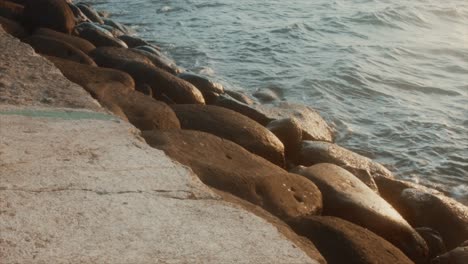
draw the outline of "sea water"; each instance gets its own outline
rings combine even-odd
[[[233,90],[243,90],[250,93],[263,89],[273,89],[282,100],[304,104],[315,108],[335,128],[338,144],[384,164],[400,178],[407,179],[437,188],[468,204],[468,1],[464,0],[293,0],[287,1],[219,0],[103,0],[92,2],[96,8],[110,12],[111,18],[132,27],[138,35],[157,44],[183,68],[206,75]]]

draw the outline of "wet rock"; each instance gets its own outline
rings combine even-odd
[[[205,184],[220,190],[228,192],[252,203],[260,206],[283,220],[292,219],[301,219],[307,216],[321,213],[321,194],[313,183],[297,175],[291,174],[260,157],[249,152],[235,143],[204,132],[184,130],[143,132],[142,135],[151,146],[163,150],[169,156],[179,162],[190,167]]]
[[[254,104],[254,100],[251,99],[245,92],[241,91],[235,91],[226,89],[225,91],[226,93],[227,94],[236,100],[240,102],[245,104],[250,105]]]
[[[81,10],[83,14],[85,14],[87,18],[88,18],[93,22],[101,24],[104,24],[104,22],[97,12],[96,10],[95,10],[90,6],[83,3],[79,3],[75,5]]]
[[[376,177],[375,179],[382,197],[390,203],[414,227],[429,227],[440,233],[445,243],[447,250],[450,250],[458,246],[463,242],[468,239],[468,208],[462,204],[448,197],[437,191],[414,183],[382,177]]]
[[[131,75],[136,82],[137,87],[146,87],[146,85],[152,88],[153,98],[160,99],[165,96],[177,103],[184,104],[205,104],[204,99],[202,94],[195,86],[169,73],[154,66],[149,59],[142,55],[129,50],[113,48],[97,48],[90,54],[99,66],[113,68],[121,70]]]
[[[206,105],[171,105],[180,121],[183,129],[203,131],[234,142],[238,144],[253,153],[260,156],[281,167],[284,167],[284,146],[274,134],[256,122],[238,113],[231,110],[216,106]]]
[[[421,227],[419,228],[415,228],[415,229],[421,237],[425,240],[429,250],[428,259],[430,260],[436,257],[445,253],[446,251],[445,245],[441,236],[440,237],[440,233],[430,228],[425,227]]]
[[[411,259],[417,263],[425,263],[427,258],[428,250],[426,243],[419,235],[392,206],[356,177],[352,174],[344,169],[333,164],[322,163],[307,168],[301,166],[295,169],[295,172],[304,176],[316,184],[323,194],[323,214],[333,216],[339,217],[366,228],[389,241],[405,253]]]
[[[0,1],[0,16],[8,19],[16,21],[20,21],[22,19],[23,15],[24,7],[23,5],[8,1],[2,1],[4,0]]]
[[[270,122],[266,127],[270,131],[277,136],[284,145],[285,149],[285,153],[286,157],[288,157],[299,151],[302,139],[302,131],[297,121],[293,118],[284,118],[286,119],[281,119]]]
[[[289,221],[290,225],[297,233],[310,239],[329,264],[366,264],[385,263],[412,264],[413,262],[409,259],[397,248],[379,236],[366,229],[344,220],[335,217],[325,216],[313,216],[297,221]]]
[[[155,45],[140,45],[142,46],[138,46],[134,48],[137,49],[152,53],[158,56],[162,57],[164,56],[161,52],[159,48],[154,46]],[[170,59],[166,58],[167,59],[169,60]]]
[[[198,75],[193,73],[186,72],[178,74],[178,77],[191,83],[201,91],[204,97],[207,104],[211,104],[214,103],[219,95],[224,93],[224,89],[222,85],[218,83],[214,82],[203,76]]]
[[[80,24],[76,27],[77,35],[82,38],[86,39],[97,47],[116,47],[127,48],[127,44],[119,39],[114,37],[110,32],[94,24],[85,22]]]
[[[108,25],[102,24],[103,25],[99,24],[97,26],[111,33],[113,37],[119,38],[117,37],[123,35],[126,33],[122,31],[121,30]]]
[[[257,91],[253,93],[253,96],[258,99],[261,103],[270,103],[276,101],[280,101],[282,96],[283,96],[282,92],[280,89],[268,88],[264,88],[266,89],[257,90]]]
[[[0,24],[5,31],[11,35],[17,38],[23,38],[27,36],[27,32],[26,31],[21,24],[20,24],[13,20],[0,16]]]
[[[393,178],[393,174],[387,169],[379,163],[375,162],[368,158],[360,155],[337,145],[332,143],[316,141],[303,141],[302,146],[296,161],[299,165],[309,166],[320,163],[331,163],[339,166],[349,171],[357,177],[368,186],[375,191],[379,190],[373,178],[377,176],[381,176]]]
[[[220,95],[214,103],[215,105],[219,106],[235,111],[248,117],[264,126],[268,124],[271,121],[266,115],[252,107],[252,106],[241,102],[235,99],[228,95]],[[227,90],[225,94],[228,94]]]
[[[26,28],[32,31],[36,28],[43,27],[49,28],[61,32],[69,34],[71,33],[75,26],[75,20],[74,15],[70,8],[66,2],[62,0],[36,0],[32,1],[29,1],[25,4],[23,20]]]
[[[153,64],[155,66],[170,73],[174,75],[181,71],[180,70],[175,64],[173,64],[169,59],[168,61],[165,57],[161,57],[149,52],[139,49],[133,49],[132,47],[131,51],[132,51],[139,54],[144,56],[150,60]]]
[[[164,103],[160,102],[133,90],[134,84],[133,79],[126,73],[111,69],[92,67],[71,62],[51,57],[49,58],[62,72],[68,79],[82,86],[86,90],[104,106],[114,113],[119,115],[123,112],[128,121],[141,130],[166,129],[180,129],[180,123],[171,108]]]
[[[94,62],[90,57],[80,50],[69,44],[58,39],[46,36],[34,35],[23,40],[32,46],[35,50],[37,52],[41,54],[58,57],[80,63],[95,66],[97,65]]]
[[[104,23],[104,25],[110,26],[118,30],[123,33],[122,35],[128,34],[129,33],[129,29],[125,26],[118,22],[114,21],[110,19],[105,19],[107,18],[103,19]]]
[[[84,22],[92,22],[79,8],[72,3],[68,3],[68,5],[73,13],[74,15],[76,24],[78,24]]]
[[[34,33],[34,35],[43,36],[52,38],[57,39],[61,41],[71,45],[79,49],[83,52],[87,54],[96,48],[93,44],[86,40],[78,37],[66,34],[60,32],[45,28],[38,28]]]
[[[459,247],[451,251],[436,258],[431,261],[431,264],[464,264],[468,263],[468,247]]]
[[[120,35],[122,36],[118,36],[118,38],[125,42],[129,48],[133,48],[135,47],[142,46],[146,45],[151,46],[151,44],[144,40],[140,38],[134,36],[124,35]]]

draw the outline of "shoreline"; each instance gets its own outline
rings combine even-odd
[[[380,164],[334,144],[332,130],[312,108],[285,102],[270,105],[252,104],[247,96],[230,91],[202,76],[181,71],[175,63],[161,53],[159,48],[133,36],[122,37],[125,27],[113,21],[105,23],[93,7],[81,5],[72,17],[96,20],[64,29],[67,34],[48,29],[42,29],[31,36],[12,20],[8,21],[0,20],[10,34],[19,36],[55,65],[65,77],[79,85],[104,107],[116,116],[133,124],[149,145],[191,169],[199,179],[225,200],[247,209],[271,223],[290,239],[314,261],[321,263],[338,263],[355,255],[370,263],[379,260],[407,263],[429,263],[439,255],[437,261],[460,256],[455,252],[445,253],[462,245],[468,238],[468,208],[435,190],[412,183],[394,179],[392,173]],[[6,95],[2,104],[22,104],[24,95]],[[352,253],[335,258],[334,249]],[[32,18],[45,10],[29,10]],[[355,238],[357,233],[363,233],[365,237]],[[307,242],[302,241],[298,236],[307,237]],[[334,245],[327,244],[330,239],[336,241]],[[344,237],[352,247],[340,240]],[[436,243],[427,237],[437,237]],[[368,252],[364,248],[371,248],[376,251]],[[55,20],[53,25],[60,24],[60,20]],[[384,222],[384,227],[374,224]],[[449,221],[450,225],[440,224]]]

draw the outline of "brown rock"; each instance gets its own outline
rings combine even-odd
[[[370,159],[332,143],[316,141],[303,141],[302,146],[296,161],[299,165],[309,166],[320,163],[331,163],[339,166],[347,170],[357,177],[368,186],[375,191],[379,190],[373,178],[377,176],[381,176],[393,178],[393,174],[387,169],[379,163],[375,162]]]
[[[125,42],[129,48],[134,48],[139,46],[148,45],[152,45],[148,42],[140,38],[134,36],[126,35],[120,35],[122,36],[118,36],[118,38]]]
[[[290,224],[297,233],[310,239],[324,257],[328,264],[374,264],[378,263],[387,264],[412,264],[413,262],[409,259],[397,248],[379,236],[366,229],[341,219],[333,217],[321,216],[313,216],[298,221],[290,222]]]
[[[203,76],[188,72],[184,72],[177,75],[180,78],[189,82],[199,89],[203,95],[206,103],[209,104],[213,104],[216,100],[219,95],[224,93],[224,87],[219,83],[214,82]]]
[[[17,21],[19,21],[22,19],[24,10],[24,6],[10,1],[9,1],[4,0],[0,1],[0,16],[9,19]]]
[[[242,91],[238,91],[230,90],[226,89],[225,92],[227,94],[231,97],[240,102],[249,105],[251,105],[255,103],[254,100],[249,97],[246,93]]]
[[[32,31],[36,28],[43,27],[50,28],[60,32],[70,34],[75,26],[75,19],[73,13],[66,2],[62,0],[36,0],[32,1],[29,1],[25,4],[23,20],[26,28]]]
[[[468,240],[468,208],[462,204],[450,198],[435,190],[428,188],[409,182],[381,177],[375,177],[381,196],[396,208],[405,219],[414,227],[429,227],[439,232],[443,239],[448,250],[453,249],[461,244],[463,241]]]
[[[394,208],[356,177],[344,169],[333,164],[322,163],[307,168],[303,167],[297,168],[296,172],[304,176],[316,184],[323,194],[323,214],[342,218],[356,224],[368,229],[392,243],[406,254],[411,259],[417,263],[424,263],[427,259],[428,249],[426,243],[419,235]]]
[[[82,3],[75,4],[81,11],[85,16],[93,22],[100,24],[104,24],[104,22],[102,18],[99,15],[96,10],[95,10],[90,6],[86,4]]]
[[[133,90],[134,84],[132,78],[126,73],[111,69],[92,67],[63,60],[57,58],[49,57],[50,60],[61,70],[65,77],[85,88],[90,93],[104,106],[117,115],[122,116],[121,113],[124,113],[129,122],[141,130],[166,129],[176,129],[180,128],[180,123],[171,108],[164,103],[160,102]]]
[[[130,50],[134,52],[144,56],[150,60],[153,64],[153,65],[174,75],[178,72],[180,71],[179,70],[176,65],[171,62],[172,61],[167,60],[163,57],[158,56],[152,53],[139,49],[132,49]]]
[[[102,67],[115,68],[123,67],[123,65],[133,62],[139,62],[145,64],[154,66],[152,62],[147,57],[132,50],[118,47],[98,47],[89,54],[94,58],[94,59],[98,65]]]
[[[13,20],[0,16],[0,24],[5,31],[11,35],[17,38],[23,38],[27,36],[26,30],[20,24]]]
[[[258,99],[261,103],[271,103],[275,101],[280,101],[283,96],[282,90],[278,88],[274,88],[272,87],[270,88],[260,89],[253,93],[253,96]]]
[[[36,52],[46,55],[58,57],[76,62],[93,66],[97,66],[91,58],[83,52],[77,48],[67,43],[55,38],[38,35],[34,35],[23,40],[32,46]]]
[[[34,33],[34,35],[36,35],[48,37],[56,39],[66,43],[73,46],[78,49],[87,54],[96,48],[92,43],[84,39],[74,36],[66,34],[46,28],[38,28]]]
[[[114,36],[108,31],[98,26],[88,22],[84,22],[75,27],[77,36],[78,36],[87,40],[97,47],[113,47],[128,48],[126,44],[122,41]]]
[[[467,264],[468,262],[468,247],[459,247],[447,253],[438,257],[431,261],[431,264]]]
[[[306,216],[321,213],[321,194],[313,183],[297,175],[291,174],[260,157],[253,154],[232,142],[204,132],[184,130],[143,132],[142,135],[151,146],[163,150],[169,156],[179,162],[190,167],[204,183],[219,190],[226,191],[261,207],[282,219],[300,219]]]
[[[284,119],[276,120],[269,123],[266,127],[268,129],[279,138],[284,145],[285,149],[285,153],[286,157],[288,157],[299,151],[302,139],[302,131],[297,121],[293,118],[286,118]]]
[[[241,102],[235,99],[228,95],[220,95],[217,99],[214,104],[237,112],[246,116],[257,122],[262,125],[267,125],[271,120],[263,113],[257,110],[250,105]],[[228,94],[227,90],[225,94]]]
[[[173,109],[180,121],[183,129],[203,131],[234,142],[238,144],[253,153],[260,156],[281,167],[284,167],[284,146],[274,134],[256,122],[238,113],[231,110],[216,106],[206,105],[171,105]]]
[[[428,258],[430,260],[436,257],[445,253],[446,253],[446,248],[442,238],[440,235],[440,233],[430,228],[424,227],[418,227],[420,228],[415,228],[415,229],[418,233],[425,241],[428,246],[429,251]]]
[[[76,6],[74,4],[69,2],[68,5],[73,13],[74,15],[76,24],[78,24],[84,22],[91,22],[91,20]]]

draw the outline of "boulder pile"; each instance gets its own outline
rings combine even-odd
[[[247,208],[258,207],[270,213],[276,220],[267,220],[307,238],[310,246],[318,249],[322,263],[338,264],[347,263],[468,263],[467,245],[468,235],[468,208],[438,191],[416,184],[396,179],[390,171],[380,164],[334,143],[333,130],[317,112],[309,107],[286,102],[272,91],[257,91],[252,97],[245,93],[226,89],[220,84],[204,76],[183,70],[151,40],[139,39],[128,27],[108,18],[88,4],[62,0],[0,0],[0,23],[4,30],[32,46],[36,52],[46,57],[70,80],[80,85],[108,110],[141,130],[141,134],[150,146],[160,149],[173,159],[191,168],[205,184],[226,195],[228,201],[238,203]]]

